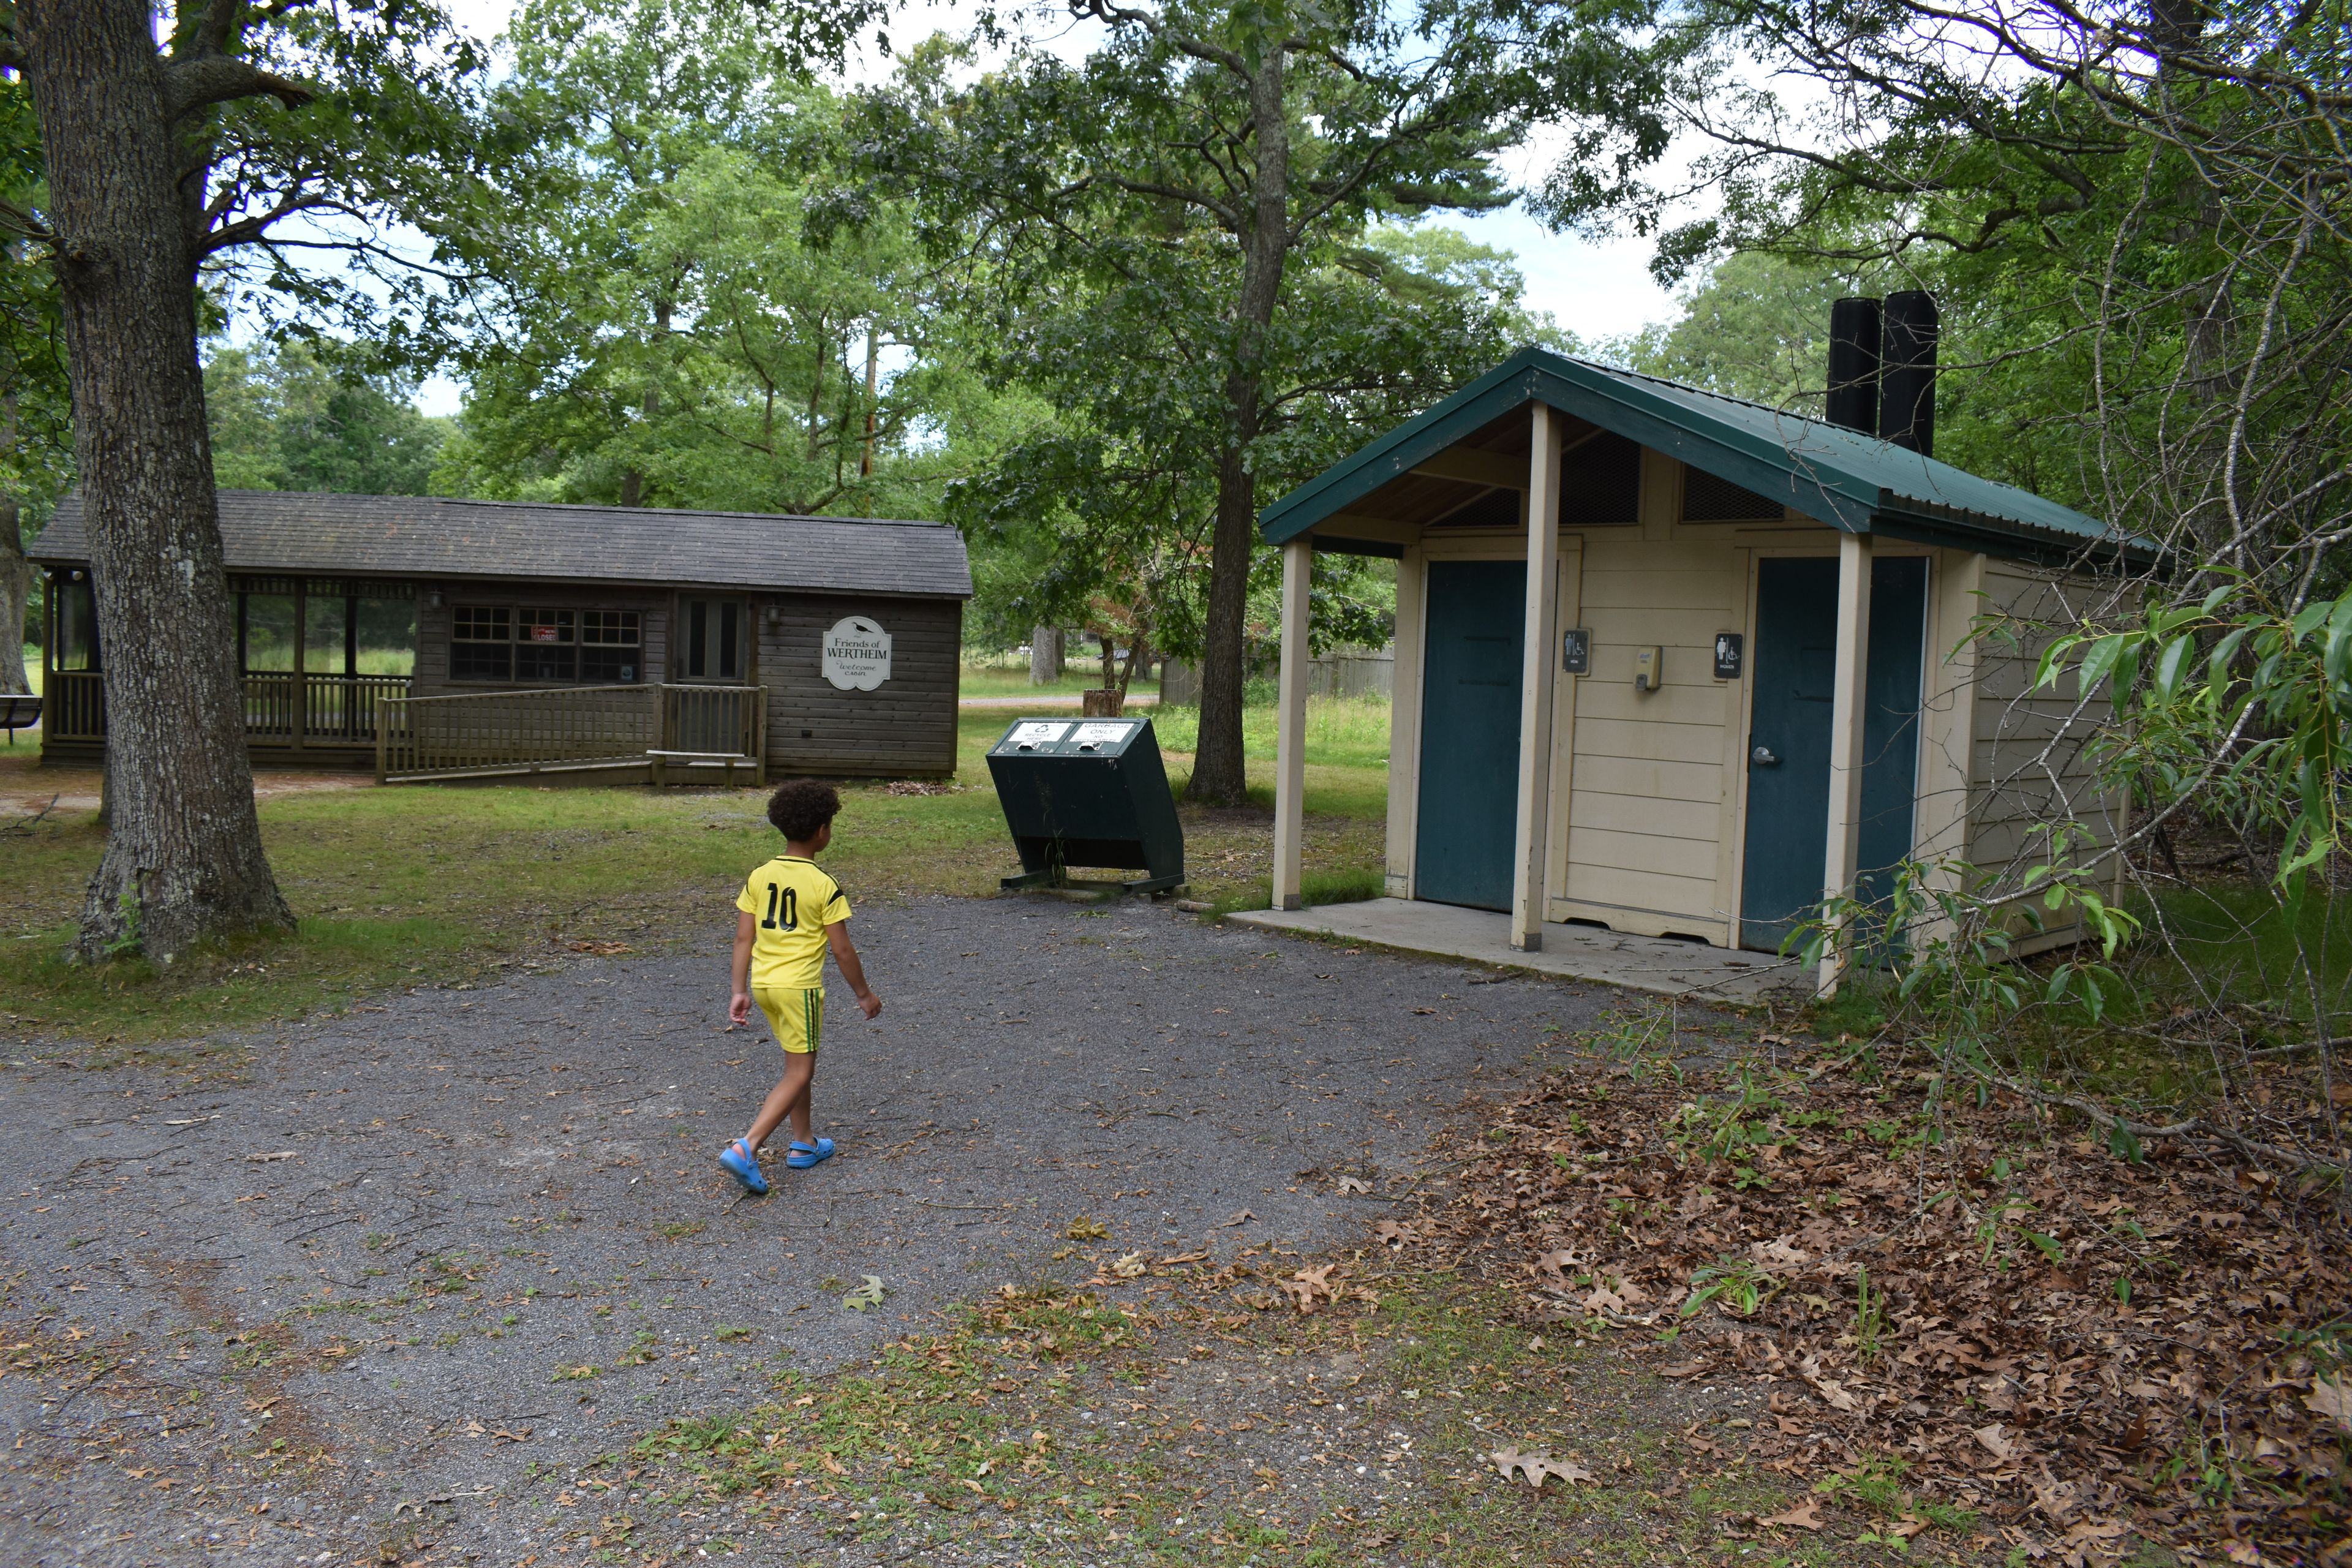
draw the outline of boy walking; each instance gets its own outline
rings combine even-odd
[[[733,948],[730,1019],[744,1026],[756,1002],[785,1055],[784,1074],[769,1094],[747,1132],[724,1151],[719,1161],[752,1194],[769,1190],[756,1156],[763,1142],[789,1115],[794,1136],[784,1163],[792,1169],[808,1169],[834,1154],[834,1141],[813,1136],[810,1091],[823,1023],[823,964],[828,948],[868,1020],[879,1015],[882,1002],[868,986],[845,925],[852,913],[845,893],[814,862],[829,845],[841,802],[831,785],[798,779],[777,788],[768,805],[769,821],[786,837],[785,853],[752,870],[737,901],[739,922]]]

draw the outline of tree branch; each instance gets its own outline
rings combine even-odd
[[[175,60],[166,67],[167,101],[171,118],[177,120],[198,109],[223,102],[260,96],[275,97],[289,109],[299,109],[316,100],[319,88],[264,70],[247,62],[217,54],[184,60]]]

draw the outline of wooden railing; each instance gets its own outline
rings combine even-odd
[[[299,749],[353,749],[373,745],[383,702],[405,696],[405,678],[373,676],[349,677],[264,672],[247,674],[242,678],[242,706],[249,740]],[[103,675],[94,671],[50,672],[46,734],[55,740],[100,742],[107,732]]]
[[[282,739],[294,747],[368,746],[375,741],[382,701],[406,696],[406,678],[376,676],[348,677],[287,673],[247,673],[243,679],[245,717],[249,737]]]
[[[765,724],[764,687],[627,686],[508,690],[415,698],[386,697],[377,734],[377,777],[387,782],[503,776],[647,764],[656,752],[730,754],[748,760],[753,778],[764,777]]]
[[[658,688],[630,686],[509,690],[385,700],[377,739],[377,777],[388,781],[513,774],[646,762],[646,752],[658,744]]]
[[[103,675],[96,671],[51,671],[46,675],[44,736],[53,741],[103,741],[106,731],[106,711]]]

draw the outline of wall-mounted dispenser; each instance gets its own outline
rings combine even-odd
[[[1656,691],[1662,680],[1663,648],[1657,646],[1647,646],[1634,649],[1634,688],[1637,692],[1645,693]]]

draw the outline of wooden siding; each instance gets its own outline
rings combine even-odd
[[[839,776],[948,775],[955,771],[962,605],[959,601],[791,595],[755,600],[758,648],[754,679],[770,689],[769,769],[772,776],[807,774]],[[849,616],[863,616],[879,624],[892,637],[892,677],[875,691],[838,690],[824,679],[820,667],[821,638],[829,626]]]
[[[443,581],[425,584],[418,595],[416,658],[411,693],[418,697],[545,686],[542,681],[454,682],[449,679],[451,631],[457,605],[504,605],[519,609],[598,609],[638,612],[641,618],[641,685],[657,685],[667,679],[667,632],[672,595],[666,588]],[[431,600],[437,592],[441,604],[436,608]]]
[[[2005,563],[1990,562],[1985,568],[1983,611],[2010,617],[2015,638],[1985,638],[1978,645],[1975,700],[1969,730],[1970,806],[1966,858],[1979,869],[2019,868],[2045,858],[2047,839],[2037,829],[2069,814],[2090,831],[2093,843],[2102,847],[2115,843],[2120,826],[2120,803],[2100,792],[2091,746],[2109,719],[2108,695],[2104,687],[2084,700],[2071,670],[2048,689],[2030,690],[2048,635],[2039,628],[2073,624],[2072,602],[2095,585]],[[2072,923],[2022,945],[2033,949],[2072,937]]]

